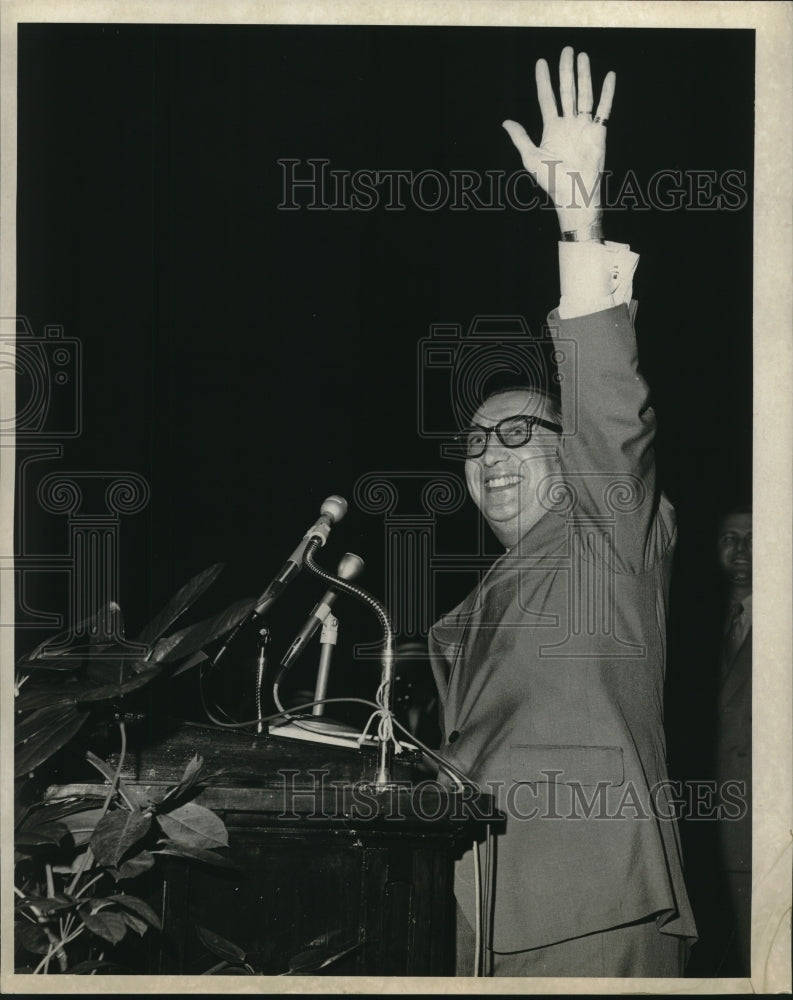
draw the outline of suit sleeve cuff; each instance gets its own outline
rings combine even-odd
[[[559,242],[559,258],[561,297],[558,312],[560,318],[566,319],[598,312],[630,301],[632,296],[632,282],[639,258],[638,254],[632,252],[627,244],[608,242],[601,243],[593,242]]]

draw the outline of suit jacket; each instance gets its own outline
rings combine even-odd
[[[693,937],[696,933],[683,881],[679,842],[668,793],[662,713],[667,597],[675,530],[672,506],[656,490],[652,442],[655,426],[646,386],[639,373],[631,312],[623,306],[563,322],[553,313],[550,322],[560,340],[564,435],[561,452],[563,480],[546,483],[546,512],[515,548],[497,560],[473,594],[431,629],[430,650],[441,703],[442,754],[495,798],[507,817],[505,832],[496,838],[491,945],[496,951],[524,950],[656,915],[664,932]],[[459,864],[455,890],[471,923],[474,915],[470,870],[465,858]]]
[[[751,627],[732,659],[724,659],[718,706],[716,749],[716,778],[722,793],[722,804],[728,811],[720,823],[720,836],[723,866],[729,871],[751,872],[751,772],[752,766],[751,741],[752,633]],[[737,816],[739,800],[746,808],[743,815]]]

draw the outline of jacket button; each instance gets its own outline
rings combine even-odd
[[[460,735],[459,731],[453,730],[448,737],[448,743],[452,743],[456,742]]]

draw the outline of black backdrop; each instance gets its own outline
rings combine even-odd
[[[555,217],[550,210],[426,211],[408,199],[405,210],[329,211],[283,210],[283,161],[323,158],[336,170],[516,171],[519,160],[499,122],[515,117],[540,139],[532,66],[543,55],[554,69],[564,43],[591,52],[596,87],[610,67],[618,72],[617,96],[609,130],[607,166],[618,181],[631,169],[644,186],[656,170],[743,171],[747,198],[740,210],[662,209],[625,203],[607,214],[607,234],[642,254],[636,282],[640,358],[660,421],[657,448],[662,483],[677,507],[680,529],[670,628],[666,717],[673,774],[693,779],[709,774],[717,617],[712,537],[717,511],[750,493],[752,416],[752,197],[754,37],[751,31],[681,30],[25,24],[19,28],[18,153],[18,309],[36,334],[55,323],[82,349],[81,433],[62,441],[61,457],[38,462],[18,488],[17,551],[28,554],[18,621],[33,626],[36,612],[68,613],[67,575],[52,569],[69,548],[67,519],[43,510],[36,485],[49,472],[129,470],[143,477],[152,491],[145,510],[119,520],[119,598],[132,636],[189,576],[220,560],[227,568],[194,614],[207,614],[264,589],[331,492],[347,496],[351,510],[320,557],[331,569],[345,549],[360,553],[368,564],[362,584],[383,597],[388,569],[383,520],[353,502],[359,477],[375,471],[459,472],[416,427],[421,388],[417,349],[433,323],[469,323],[476,314],[522,314],[536,333],[558,297]],[[377,640],[377,627],[365,611],[338,602],[343,637],[335,657],[331,694],[374,695],[377,666],[353,656],[352,644]],[[711,832],[692,826],[685,833],[690,885],[703,937],[720,898],[713,881]],[[273,659],[281,653],[324,588],[303,573],[271,615]],[[246,634],[215,681],[214,696],[249,714],[255,638]],[[438,551],[471,553],[478,523],[470,505],[437,521]],[[147,695],[168,712],[196,717],[195,680],[189,675]],[[451,573],[433,595],[437,613],[453,606],[470,584],[470,577]],[[317,660],[308,653],[294,672],[294,687],[311,688]],[[64,395],[52,392],[50,428],[69,425]],[[420,698],[428,695],[426,663],[403,673]],[[20,652],[48,633],[40,627],[18,628]],[[24,406],[30,389],[20,377],[17,397]]]
[[[517,170],[518,158],[499,122],[515,117],[540,139],[532,66],[543,55],[554,69],[564,43],[591,52],[596,88],[609,67],[619,76],[606,160],[618,181],[630,169],[644,182],[658,169],[745,171],[746,203],[736,211],[628,207],[608,212],[608,237],[629,242],[643,256],[635,285],[641,360],[659,418],[658,453],[663,484],[677,506],[681,528],[670,678],[692,694],[690,662],[713,584],[710,568],[713,511],[751,486],[753,32],[677,30],[26,24],[19,28],[18,310],[36,331],[53,322],[82,344],[82,433],[64,443],[63,457],[39,470],[134,470],[151,484],[147,509],[120,522],[120,600],[132,634],[190,575],[219,560],[227,567],[203,607],[208,611],[262,590],[331,492],[351,499],[358,477],[375,470],[455,470],[417,430],[417,347],[435,322],[467,324],[477,314],[523,314],[535,332],[558,297],[555,217],[550,210],[428,211],[409,201],[403,211],[285,211],[281,160],[324,158],[341,170]],[[352,505],[321,558],[331,568],[344,550],[358,551],[368,562],[363,584],[382,597],[386,571],[383,522]],[[372,667],[352,665],[351,642],[376,640],[377,629],[364,612],[347,608],[335,684],[350,693],[373,694]],[[55,554],[67,549],[65,520],[42,511],[33,490],[20,499],[27,550]],[[275,655],[290,638],[322,588],[301,576],[272,621]],[[25,599],[32,608],[63,612],[63,578],[44,571],[27,576]],[[468,509],[438,521],[439,548],[468,552],[476,518]],[[436,597],[439,612],[457,602],[464,584],[451,579]],[[19,629],[20,648],[42,637],[41,629]]]

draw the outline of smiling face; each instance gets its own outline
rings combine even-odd
[[[548,476],[559,471],[558,451],[559,435],[537,425],[528,444],[515,448],[508,448],[502,444],[495,433],[490,434],[485,452],[479,458],[466,460],[465,471],[469,493],[499,541],[507,547],[513,547],[546,512],[538,497],[538,486]],[[518,415],[538,415],[536,396],[526,390],[515,389],[493,395],[484,402],[472,419],[472,423],[485,428],[492,428],[502,419]]]
[[[718,558],[720,567],[733,593],[739,598],[751,592],[752,586],[752,514],[747,512],[735,512],[727,515],[721,522],[718,537]]]

